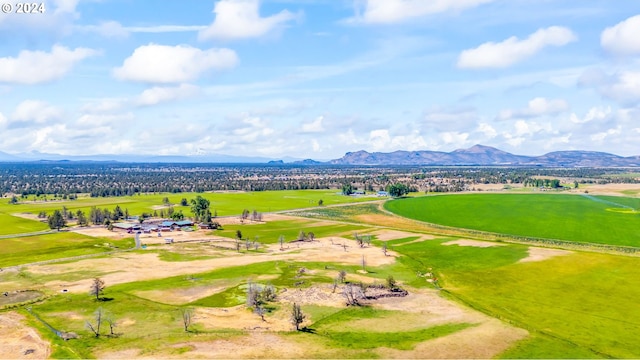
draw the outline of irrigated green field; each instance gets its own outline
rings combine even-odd
[[[386,209],[403,216],[422,221],[454,227],[479,230],[512,235],[565,240],[580,242],[630,246],[640,246],[640,234],[637,230],[640,226],[640,199],[634,198],[599,196],[585,196],[558,194],[471,194],[461,195],[432,196],[394,200],[385,204]]]

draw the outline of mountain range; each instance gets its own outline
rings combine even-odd
[[[518,166],[574,167],[635,167],[640,166],[640,156],[624,157],[608,153],[589,151],[562,151],[552,152],[539,156],[526,156],[513,154],[488,146],[476,145],[466,149],[460,149],[450,152],[428,151],[397,151],[389,153],[381,153],[377,152],[371,153],[364,151],[350,152],[341,158],[329,161],[328,164],[345,165],[439,165],[445,166],[462,165],[495,166],[503,166],[507,165]]]
[[[431,151],[395,151],[390,153],[359,151],[346,153],[342,158],[326,161],[320,161],[309,159],[250,157],[219,154],[189,155],[181,156],[127,155],[101,155],[71,156],[34,152],[14,155],[0,152],[0,162],[29,162],[44,161],[48,162],[69,161],[84,161],[158,163],[247,163],[288,164],[308,166],[321,165],[403,165],[448,166],[464,165],[475,166],[534,166],[557,167],[640,167],[640,156],[625,157],[603,152],[585,151],[557,151],[538,156],[515,155],[492,147],[480,145],[475,145],[469,148],[455,150],[451,152]]]

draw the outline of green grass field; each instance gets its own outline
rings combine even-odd
[[[39,222],[14,216],[4,213],[0,212],[0,235],[17,234],[35,232],[41,231],[50,229],[46,223]]]
[[[493,232],[513,235],[625,246],[640,246],[640,234],[637,230],[640,225],[640,212],[623,207],[627,206],[640,210],[640,198],[630,198],[599,196],[591,198],[582,196],[558,194],[470,194],[460,195],[432,196],[394,200],[385,204],[386,209],[406,217],[427,222],[455,227]]]
[[[133,240],[121,240],[103,239],[91,237],[75,233],[62,232],[35,236],[0,239],[0,267],[4,267],[62,258],[106,252],[114,250],[113,246],[117,246],[123,248],[133,247]],[[112,246],[105,246],[107,244]]]
[[[509,353],[509,357],[530,358],[539,356],[537,352],[546,353],[545,357],[558,358],[562,357],[575,358],[595,357],[636,358],[640,356],[640,345],[636,335],[640,330],[640,309],[635,305],[640,293],[640,287],[635,281],[640,275],[637,258],[604,254],[575,253],[538,262],[521,263],[517,262],[526,256],[527,246],[517,245],[483,248],[440,245],[446,240],[435,240],[397,246],[393,249],[406,256],[400,260],[417,271],[426,271],[429,267],[438,274],[440,286],[453,298],[491,315],[511,322],[532,332],[535,339],[521,343]],[[562,353],[572,348],[573,353]]]

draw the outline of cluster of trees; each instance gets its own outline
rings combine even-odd
[[[358,189],[370,192],[383,190],[390,185],[400,183],[409,187],[411,191],[428,191],[441,192],[466,190],[477,184],[520,184],[538,178],[569,178],[580,183],[640,183],[640,177],[627,176],[632,170],[575,168],[559,169],[498,167],[494,168],[462,167],[378,166],[353,166],[337,165],[315,166],[237,164],[232,165],[158,164],[93,164],[71,163],[67,164],[0,164],[0,195],[8,194],[17,195],[16,199],[9,197],[12,203],[35,197],[42,200],[75,199],[80,192],[96,197],[133,195],[164,192],[173,193],[227,190],[261,191],[265,190],[340,189],[348,196]],[[181,202],[182,207],[189,205]]]
[[[562,186],[560,180],[556,179],[542,179],[530,178],[532,179],[527,179],[523,184],[526,188],[527,186],[531,187],[535,187],[556,188],[561,188]],[[574,187],[578,188],[578,186],[577,182],[574,182]]]

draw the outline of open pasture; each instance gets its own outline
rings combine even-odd
[[[5,267],[56,259],[106,252],[114,250],[114,247],[131,247],[134,242],[130,239],[117,240],[96,238],[70,232],[60,232],[49,234],[25,237],[20,237],[0,239],[0,267]]]
[[[640,294],[640,288],[634,280],[640,275],[636,257],[578,252],[571,252],[537,261],[523,262],[530,254],[530,246],[511,244],[493,247],[481,247],[450,245],[445,246],[447,239],[404,244],[393,248],[404,256],[399,260],[417,271],[426,272],[430,267],[436,275],[445,293],[474,308],[528,330],[532,333],[532,337],[515,347],[508,353],[510,357],[572,357],[577,358],[594,357],[635,358],[640,356],[640,347],[636,335],[640,329],[640,313],[635,303]]]
[[[385,204],[386,209],[402,216],[417,220],[454,227],[492,232],[519,236],[556,239],[581,242],[628,246],[640,246],[640,234],[637,230],[640,225],[640,199],[632,198],[601,196],[587,196],[556,194],[468,194],[460,195],[432,196],[394,200]]]

